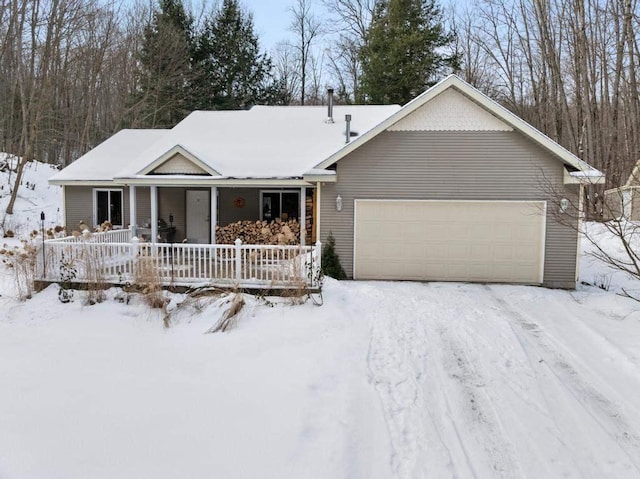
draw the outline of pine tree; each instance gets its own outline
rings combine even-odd
[[[321,262],[323,275],[339,280],[346,279],[346,274],[340,262],[339,256],[335,250],[335,239],[331,233],[330,233],[325,244],[323,246]]]
[[[396,103],[405,104],[437,81],[437,76],[447,67],[456,67],[458,57],[442,53],[454,41],[454,34],[445,32],[442,20],[442,13],[434,0],[379,0],[376,6],[365,44],[361,51],[362,71],[362,92],[368,102],[387,104]]]
[[[222,5],[206,22],[203,30],[198,39],[196,53],[197,63],[202,75],[198,93],[199,101],[198,107],[202,109],[243,109],[257,103],[278,103],[280,90],[279,85],[273,81],[271,76],[272,64],[267,55],[260,52],[258,38],[254,31],[252,15],[243,10],[237,0],[224,0]]]
[[[152,21],[145,29],[140,58],[139,69],[137,73],[139,89],[135,96],[136,104],[134,126],[163,127],[172,127],[186,116],[193,108],[191,90],[195,73],[192,67],[193,50],[194,46],[193,19],[186,11],[181,0],[160,0],[159,9],[154,13]]]

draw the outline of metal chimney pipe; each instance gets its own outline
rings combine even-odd
[[[346,139],[345,143],[349,143],[350,142],[351,130],[350,125],[352,117],[350,113],[345,115],[346,129],[345,133]]]
[[[328,116],[326,122],[328,124],[332,124],[334,123],[333,116],[333,99],[334,89],[332,88],[328,88],[327,90],[328,104]]]

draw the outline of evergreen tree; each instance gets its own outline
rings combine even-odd
[[[193,109],[191,90],[194,79],[194,72],[192,65],[194,38],[193,27],[193,18],[187,13],[181,0],[160,0],[159,9],[154,14],[151,23],[145,28],[138,72],[137,71],[139,89],[136,93],[136,102],[134,126],[163,127],[172,127],[181,120]]]
[[[340,262],[339,256],[335,250],[335,239],[331,233],[330,233],[325,244],[324,245],[322,251],[321,264],[321,268],[324,275],[340,280],[348,278]]]
[[[457,66],[457,57],[453,55],[448,56],[442,52],[454,41],[454,34],[445,32],[441,11],[434,0],[379,0],[376,6],[365,44],[361,51],[362,71],[362,92],[368,102],[387,104],[395,103],[404,104],[412,99],[434,83],[444,68]]]
[[[264,103],[268,104],[279,103],[280,84],[273,81],[271,74],[272,64],[267,55],[260,52],[258,38],[254,31],[252,15],[243,10],[237,0],[224,0],[221,6],[205,23],[204,29],[198,38],[196,56],[198,66],[202,74],[198,90],[199,103],[198,107],[202,109],[243,109],[257,103]]]

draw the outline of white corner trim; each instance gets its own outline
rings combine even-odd
[[[544,273],[546,257],[546,240],[547,218],[547,201],[545,200],[542,207],[542,215],[541,242],[541,261],[539,275],[539,283],[543,285],[544,279]]]

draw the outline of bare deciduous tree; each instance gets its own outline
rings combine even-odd
[[[294,34],[295,40],[292,44],[298,58],[297,62],[300,72],[299,76],[300,88],[300,104],[304,105],[306,100],[308,75],[314,47],[315,43],[323,33],[322,25],[311,9],[311,0],[295,0],[294,4],[290,9],[292,20],[290,26],[290,31]]]

